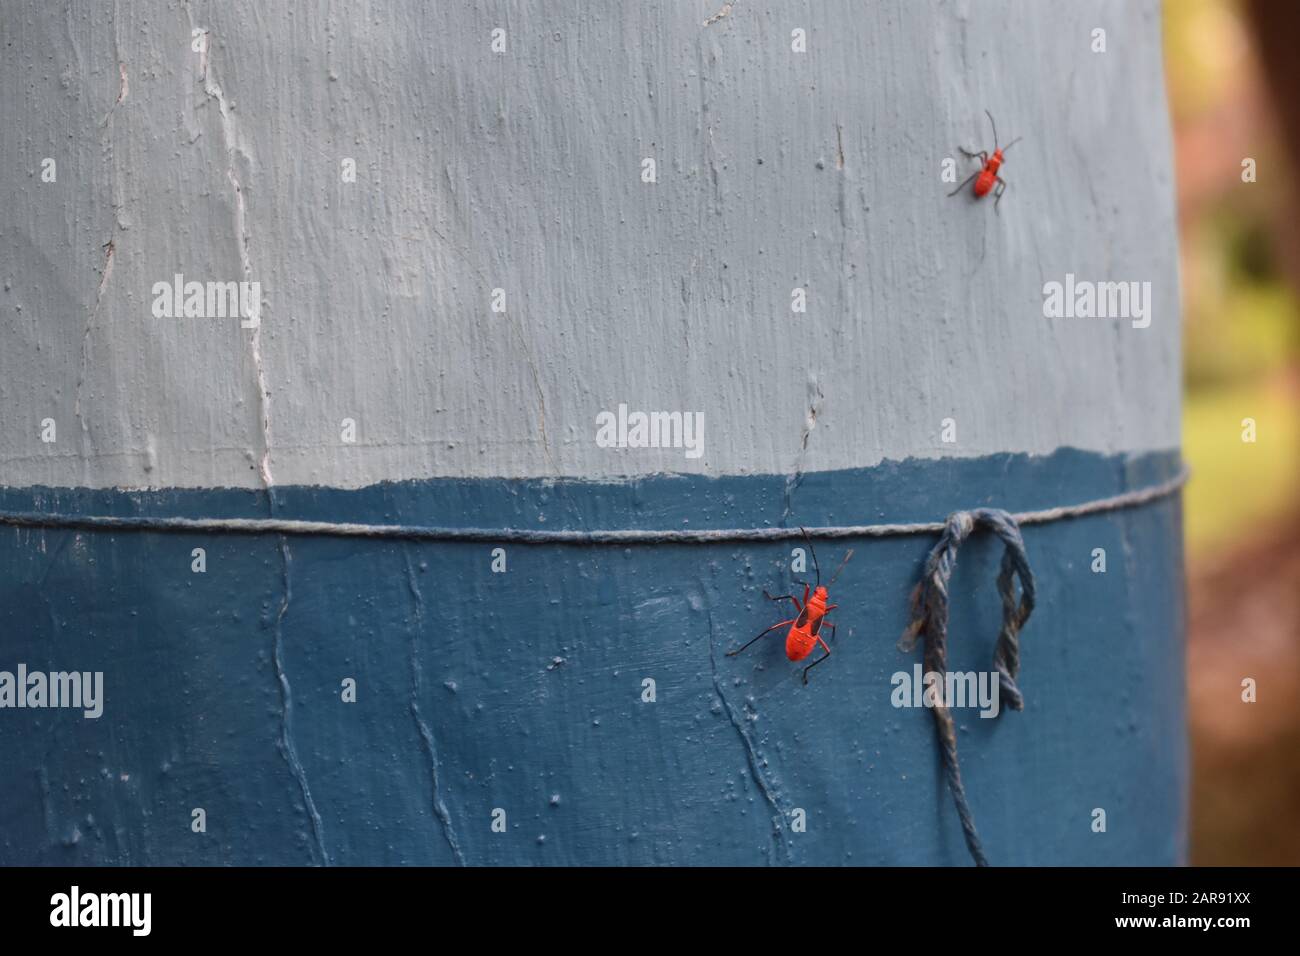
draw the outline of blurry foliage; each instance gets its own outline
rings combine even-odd
[[[1249,55],[1245,23],[1239,4],[1223,0],[1166,0],[1164,7],[1164,49],[1170,89],[1170,105],[1175,124],[1210,111],[1218,103],[1222,86],[1221,78],[1236,67],[1243,56]]]
[[[1300,327],[1296,320],[1296,298],[1279,273],[1269,233],[1258,220],[1245,220],[1228,213],[1220,213],[1187,230],[1183,240],[1185,261],[1198,263],[1197,271],[1184,277],[1186,290],[1185,367],[1187,390],[1193,395],[1214,387],[1230,387],[1252,379],[1271,376],[1290,366],[1300,350]]]
[[[1197,864],[1296,864],[1300,859],[1300,650],[1300,549],[1300,306],[1300,267],[1287,241],[1300,156],[1283,149],[1268,89],[1290,98],[1300,94],[1290,73],[1273,58],[1271,84],[1263,77],[1257,38],[1294,36],[1295,11],[1282,0],[1251,0],[1252,21],[1243,0],[1165,0],[1165,62],[1177,149],[1185,371],[1183,452],[1194,473],[1184,495],[1189,587],[1189,714],[1192,743],[1191,859]],[[1267,689],[1254,704],[1241,703],[1239,682],[1244,675],[1256,676]],[[1241,182],[1242,160],[1256,159],[1257,182]],[[1243,418],[1255,420],[1256,442],[1242,442]]]
[[[1260,533],[1268,534],[1296,504],[1296,481],[1300,471],[1300,413],[1294,384],[1286,379],[1266,379],[1188,393],[1184,410],[1184,455],[1195,471],[1184,495],[1185,530],[1192,557],[1221,557],[1223,548],[1232,549]],[[1241,443],[1242,418],[1255,417],[1259,432],[1256,443]]]
[[[1234,0],[1167,0],[1164,9],[1166,71],[1179,160],[1185,380],[1184,451],[1195,475],[1185,497],[1188,544],[1191,558],[1228,546],[1294,507],[1300,478],[1300,416],[1296,407],[1295,371],[1300,364],[1300,304],[1284,270],[1277,238],[1292,225],[1283,221],[1291,164],[1263,121],[1267,113],[1244,10]],[[1254,417],[1260,430],[1256,445],[1241,443],[1241,420]],[[1245,155],[1258,160],[1258,181],[1241,182],[1241,162]],[[1224,175],[1202,176],[1204,169],[1222,170]]]

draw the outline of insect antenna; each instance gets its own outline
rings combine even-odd
[[[1010,143],[1005,147],[1003,147],[1002,152],[1004,153],[1008,150],[1014,145],[1023,139],[1023,137],[1017,137]]]
[[[816,574],[816,584],[820,588],[820,571],[819,566],[813,545],[810,537],[806,529],[801,526],[800,530],[803,532],[805,539],[814,562]]]
[[[846,553],[840,564],[832,576],[828,584],[828,587],[833,585],[839,574],[854,554],[854,550],[850,549]]]
[[[995,122],[990,112],[986,109],[984,110],[990,121],[994,137],[995,151],[996,152],[998,148],[998,136]]]

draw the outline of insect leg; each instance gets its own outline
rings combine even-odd
[[[995,178],[998,184],[995,190],[995,211],[997,211],[997,205],[1008,186],[1007,182],[999,176]]]
[[[831,656],[831,650],[824,640],[819,635],[817,639],[826,652],[823,656],[806,667],[803,672],[803,684],[806,686],[808,682],[808,672],[814,667],[823,662]]]
[[[777,602],[787,599],[791,600],[794,604],[797,612],[801,612],[803,608],[801,603],[797,597],[790,594],[774,596],[769,594],[765,589],[762,593],[765,598]]]
[[[973,173],[954,190],[948,194],[949,197],[953,196],[960,192],[974,179],[978,176],[981,170],[978,170]]]
[[[726,656],[735,656],[772,631],[784,626],[790,625],[794,623],[794,618],[776,623],[759,634],[741,647],[732,651],[726,652]]]
[[[970,151],[959,146],[958,148],[967,158],[979,158],[984,165],[986,165],[988,161],[988,152],[983,150],[977,151]]]

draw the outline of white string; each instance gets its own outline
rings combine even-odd
[[[552,544],[710,543],[740,541],[770,541],[802,538],[805,534],[817,538],[886,537],[942,533],[945,521],[820,527],[779,527],[731,529],[621,530],[555,530],[499,528],[462,528],[276,519],[80,515],[37,512],[0,512],[0,526],[192,533],[273,534],[478,542],[506,542]],[[1173,494],[1185,484],[1190,474],[1185,465],[1173,478],[1159,484],[1087,502],[1012,514],[1019,525],[1035,525],[1139,506]]]

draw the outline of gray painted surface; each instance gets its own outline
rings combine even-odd
[[[150,2],[67,4],[9,2],[3,16],[0,271],[0,486],[259,486],[263,481],[348,487],[425,476],[605,476],[673,471],[736,474],[866,467],[881,460],[1076,447],[1105,453],[1177,446],[1178,312],[1169,136],[1164,113],[1157,3],[740,3],[706,27],[718,3],[325,3],[301,5]],[[618,405],[705,413],[707,454],[610,452],[593,443],[595,414]],[[1156,300],[1150,329],[1122,321],[1043,318],[1041,286],[1070,272],[1091,280],[1150,280]],[[257,334],[228,319],[154,319],[151,285],[178,272],[193,280],[259,280],[265,297]],[[986,106],[1007,138],[1024,134],[1004,169],[1012,187],[1000,207],[946,196],[939,165],[961,145],[987,147]],[[940,445],[939,422],[956,417],[958,445]],[[807,286],[809,313],[791,314],[792,287]],[[191,28],[209,30],[209,53],[191,52]],[[358,422],[358,445],[340,444],[341,419]],[[657,159],[658,183],[640,182],[641,158]],[[507,315],[489,311],[492,288],[507,290]],[[341,158],[357,159],[357,183],[340,182]],[[507,53],[490,52],[491,29],[507,29]],[[790,52],[793,28],[807,29],[808,53]],[[1107,53],[1090,52],[1092,28],[1107,29]],[[57,420],[58,442],[40,442],[41,419]],[[57,183],[39,181],[45,156],[57,159]]]

